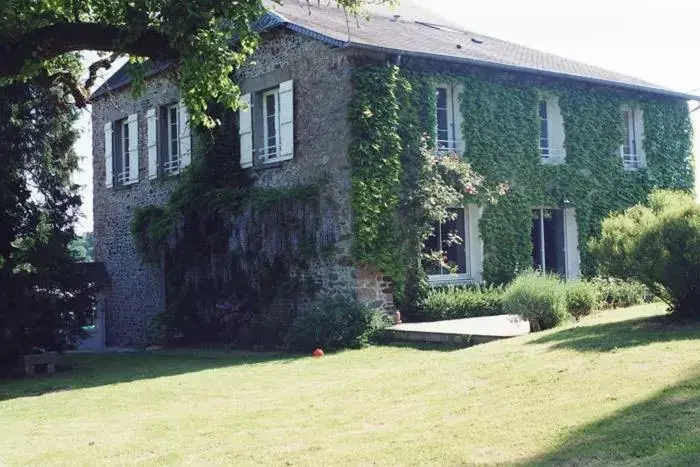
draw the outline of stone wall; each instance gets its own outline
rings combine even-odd
[[[106,345],[128,346],[139,345],[149,341],[152,318],[165,307],[164,277],[160,269],[143,262],[136,252],[130,230],[134,209],[147,205],[161,205],[168,199],[174,180],[148,180],[146,126],[146,112],[150,108],[178,101],[177,89],[164,78],[149,79],[142,96],[136,101],[128,89],[104,95],[94,101],[92,107],[93,149],[93,206],[96,261],[104,262],[112,282],[111,291],[105,298]],[[105,187],[104,128],[105,123],[125,117],[134,113],[138,113],[139,145],[139,182],[134,185]]]
[[[333,256],[315,265],[310,272],[319,288],[319,296],[343,296],[355,297],[371,305],[389,309],[392,305],[390,285],[377,273],[357,269],[351,265],[352,213],[350,203],[350,164],[348,154],[350,131],[346,116],[351,94],[351,68],[347,51],[331,48],[321,42],[284,31],[274,31],[266,35],[248,66],[238,74],[243,92],[265,79],[294,79],[295,142],[293,160],[250,169],[256,185],[266,187],[292,186],[317,181],[320,175],[327,178],[325,198],[333,204],[336,213],[340,240]],[[161,205],[168,199],[175,179],[148,181],[146,149],[146,109],[176,101],[178,90],[162,76],[147,81],[143,95],[136,101],[128,89],[102,96],[94,101],[92,114],[93,134],[95,248],[96,261],[104,262],[112,280],[112,291],[105,301],[107,345],[143,345],[149,343],[152,318],[165,307],[164,275],[161,269],[142,262],[135,251],[130,229],[134,209],[146,205]],[[106,122],[124,117],[138,111],[139,128],[140,176],[137,184],[126,187],[105,188],[104,145],[103,127]]]

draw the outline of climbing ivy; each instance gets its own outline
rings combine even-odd
[[[433,77],[405,72],[394,66],[363,68],[354,77],[355,93],[350,106],[349,119],[354,137],[350,152],[352,167],[352,205],[354,213],[353,255],[359,265],[372,265],[391,278],[394,284],[395,296],[405,314],[410,315],[413,308],[418,308],[428,282],[419,262],[424,241],[432,232],[435,224],[446,220],[451,216],[447,208],[465,203],[465,198],[475,196],[482,181],[456,153],[437,158],[434,152],[435,130],[435,85]]]
[[[532,266],[532,208],[539,206],[569,206],[576,209],[583,273],[594,274],[596,267],[586,249],[587,239],[599,233],[600,221],[611,212],[643,201],[654,187],[691,190],[694,184],[691,160],[691,127],[686,103],[676,99],[620,92],[605,88],[589,89],[573,84],[524,84],[511,77],[479,75],[462,76],[411,72],[392,67],[375,67],[360,70],[354,77],[356,89],[350,116],[354,139],[351,155],[353,167],[353,207],[356,215],[354,250],[356,261],[372,264],[403,284],[410,275],[414,283],[420,283],[421,272],[404,266],[417,264],[415,250],[418,241],[425,238],[425,230],[407,228],[406,223],[415,221],[401,214],[424,178],[416,149],[418,135],[427,135],[426,146],[432,149],[435,136],[435,84],[461,84],[460,102],[465,150],[463,157],[484,179],[482,195],[470,200],[485,207],[480,227],[484,245],[484,279],[488,282],[509,282],[518,271]],[[565,127],[566,164],[545,166],[540,160],[538,107],[540,99],[553,95],[558,96]],[[623,133],[621,109],[622,104],[638,104],[643,111],[645,133],[644,146],[648,169],[625,171],[619,153]],[[421,293],[411,293],[409,300],[416,301]],[[489,196],[499,190],[503,196]],[[403,221],[397,224],[397,214]]]
[[[165,269],[166,307],[157,317],[155,324],[162,337],[180,343],[221,342],[248,347],[254,346],[273,347],[282,343],[302,301],[313,299],[317,287],[307,272],[310,262],[323,260],[333,249],[338,240],[337,216],[332,202],[324,195],[327,178],[321,174],[314,183],[287,188],[263,188],[254,186],[248,174],[231,155],[238,153],[231,113],[221,113],[223,123],[213,131],[199,131],[197,140],[203,145],[192,165],[182,173],[170,198],[163,207],[147,206],[136,210],[131,228],[137,250],[145,260]]]

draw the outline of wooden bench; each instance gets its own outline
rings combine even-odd
[[[58,354],[59,353],[53,351],[37,354],[23,355],[19,356],[18,364],[27,376],[33,376],[35,373],[35,367],[38,365],[46,365],[47,371],[50,374],[55,372],[55,366]]]

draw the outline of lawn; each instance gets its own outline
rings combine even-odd
[[[341,353],[318,359],[225,353],[164,351],[145,354],[69,356],[75,370],[33,380],[0,381],[0,465],[121,465],[125,464],[252,465],[461,465],[465,464],[586,465],[683,465],[700,463],[700,326],[673,326],[660,319],[662,305],[647,305],[594,316],[570,327],[456,351],[380,347]]]

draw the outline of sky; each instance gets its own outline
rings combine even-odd
[[[697,21],[700,16],[700,3],[693,0],[590,0],[582,1],[560,0],[402,0],[397,12],[407,19],[442,19],[442,24],[457,26],[475,32],[495,37],[630,75],[678,91],[700,93],[700,64],[698,48],[700,35],[697,31]],[[79,228],[81,232],[92,230],[92,210],[91,129],[88,109],[78,123],[81,134],[75,148],[83,158],[80,172],[75,180],[83,186],[83,216]],[[700,110],[692,115],[696,133],[700,131]],[[423,18],[429,14],[435,18]]]

